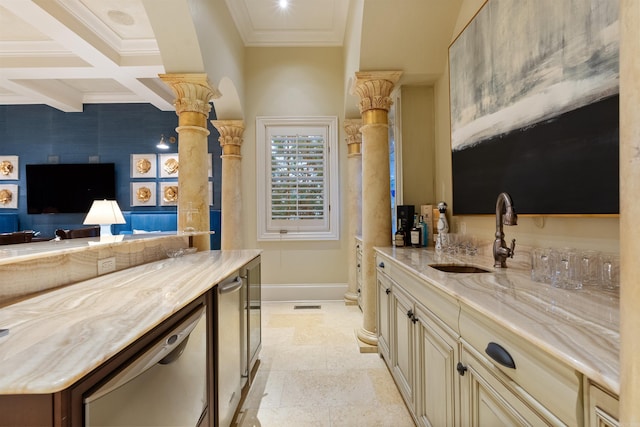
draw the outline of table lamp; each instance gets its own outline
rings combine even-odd
[[[92,205],[87,215],[84,220],[83,224],[96,224],[100,225],[100,236],[111,236],[111,224],[125,224],[126,222],[120,209],[116,201],[114,200],[95,200]]]

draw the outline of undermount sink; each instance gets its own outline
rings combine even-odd
[[[440,271],[451,273],[488,273],[492,271],[485,269],[478,267],[469,265],[453,264],[430,264],[429,266]]]

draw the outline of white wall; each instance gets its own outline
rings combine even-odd
[[[345,204],[347,146],[343,127],[344,95],[344,79],[343,50],[339,48],[247,48],[245,59],[246,110],[244,140],[242,150],[242,178],[244,235],[243,239],[246,247],[263,249],[262,262],[262,280],[267,288],[271,284],[297,285],[301,284],[344,285],[346,292],[347,272],[347,256],[351,256],[350,245],[351,240],[346,237]],[[255,116],[306,116],[321,115],[338,116],[339,125],[340,211],[341,225],[340,240],[321,242],[258,242],[256,236],[256,161]]]
[[[519,217],[518,226],[504,228],[507,240],[516,238],[520,245],[589,248],[615,252],[619,251],[619,218],[589,217]],[[450,206],[452,201],[450,124],[449,113],[449,82],[448,67],[435,84],[436,136],[436,197],[440,200],[445,200]],[[451,221],[453,231],[459,231],[460,225],[464,222],[468,234],[472,234],[484,239],[492,240],[495,232],[495,218],[491,216],[454,216]],[[451,36],[451,42],[460,33],[485,2],[482,0],[465,0],[461,7],[454,32]]]

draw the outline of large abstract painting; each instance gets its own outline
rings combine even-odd
[[[489,214],[494,212],[497,195],[504,190],[512,195],[518,214],[615,214],[619,212],[618,179],[619,163],[618,57],[619,51],[618,0],[488,0],[470,23],[449,47],[453,200],[453,214]]]

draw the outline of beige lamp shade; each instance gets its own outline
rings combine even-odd
[[[116,201],[114,200],[95,200],[92,205],[87,215],[84,220],[83,224],[96,224],[100,225],[100,235],[105,236],[112,235],[111,230],[111,224],[125,224],[126,222],[120,209]]]

